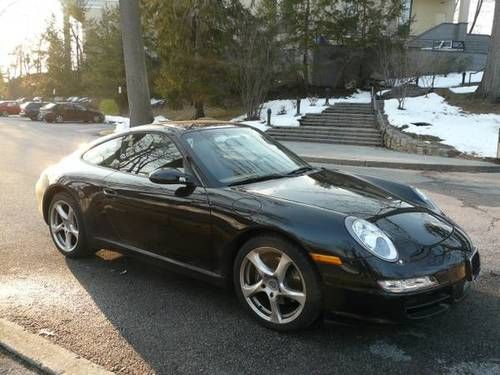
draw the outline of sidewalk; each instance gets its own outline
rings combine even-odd
[[[477,160],[471,160],[412,154],[394,151],[379,147],[357,146],[302,142],[291,142],[283,141],[282,144],[309,162],[342,165],[387,168],[421,170],[447,171],[454,172],[469,172],[500,173],[500,164]]]

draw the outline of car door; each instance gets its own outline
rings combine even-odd
[[[119,163],[122,147],[123,137],[115,137],[91,148],[82,155],[82,164],[81,173],[85,180],[84,188],[89,191],[81,191],[86,198],[82,208],[87,219],[88,230],[92,237],[102,242],[115,242],[119,241],[118,235],[110,220],[109,210],[112,209],[109,205],[109,197],[106,190],[106,178],[114,173]]]
[[[118,171],[109,176],[106,189],[109,199],[109,219],[118,235],[121,244],[139,252],[159,256],[171,261],[184,263],[205,269],[215,269],[215,258],[211,252],[211,235],[210,208],[205,188],[199,184],[189,189],[183,184],[161,185],[149,181],[148,174],[160,168],[176,168],[189,173],[186,160],[174,142],[168,135],[158,132],[134,132],[124,139]]]
[[[86,121],[90,120],[88,112],[86,108],[78,104],[73,104],[74,112],[74,120],[77,121]]]

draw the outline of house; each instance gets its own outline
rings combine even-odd
[[[412,20],[411,31],[410,30],[411,35],[419,35],[434,27],[443,23],[454,23],[456,13],[457,14],[456,23],[467,23],[469,18],[470,0],[406,0],[409,14]]]
[[[482,34],[472,34],[468,32],[469,15],[471,6],[471,0],[404,0],[406,5],[404,14],[400,22],[404,23],[410,20],[410,39],[407,46],[421,56],[420,61],[433,62],[427,65],[434,67],[428,73],[442,74],[454,71],[461,72],[468,70],[475,71],[482,70],[486,62],[491,36]],[[342,46],[337,46],[326,43],[317,47],[313,54],[313,61],[311,75],[311,84],[318,86],[332,86],[341,87],[349,82],[354,81],[358,84],[372,76],[375,68],[373,56],[368,58],[358,51],[353,51]],[[358,58],[352,59],[357,54]],[[346,66],[345,61],[350,61]]]

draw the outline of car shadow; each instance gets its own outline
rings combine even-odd
[[[500,337],[499,302],[500,277],[493,276],[478,288],[472,290],[468,299],[448,313],[417,324],[397,325],[356,324],[349,326],[319,323],[309,329],[293,333],[279,333],[262,327],[252,320],[239,305],[233,292],[179,275],[140,260],[123,256],[115,256],[113,252],[102,251],[95,257],[82,260],[67,259],[68,267],[112,325],[156,373],[263,373],[267,371],[294,373],[330,373],[335,369],[342,369],[341,373],[372,372],[375,365],[378,371],[394,371],[395,361],[402,373],[408,371],[433,371],[439,365],[461,357],[464,361],[494,357]]]

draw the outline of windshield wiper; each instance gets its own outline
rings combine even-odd
[[[310,166],[304,166],[291,171],[286,174],[286,176],[294,176],[299,175],[306,172],[313,170],[314,168]]]
[[[252,183],[259,182],[286,177],[286,175],[280,174],[268,174],[270,175],[266,175],[253,177],[238,181],[228,184],[228,186],[234,186],[244,184],[248,184]]]

